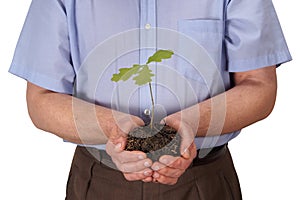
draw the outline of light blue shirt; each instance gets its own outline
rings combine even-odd
[[[290,61],[291,57],[271,0],[191,0],[187,1],[175,0],[54,0],[47,1],[38,0],[33,0],[16,48],[15,54],[9,71],[14,74],[42,87],[56,92],[70,94],[94,103],[139,116],[146,121],[149,117],[144,114],[145,110],[151,108],[151,101],[148,87],[137,87],[131,82],[119,84],[110,81],[112,74],[117,72],[120,67],[130,66],[136,63],[144,64],[156,49],[172,49],[175,53],[173,58],[158,65],[153,65],[153,71],[156,75],[153,81],[154,96],[156,104],[156,115],[160,117],[173,113],[230,89],[232,85],[230,77],[230,72],[239,72],[257,69]],[[204,148],[222,145],[238,135],[240,131],[214,137],[200,137],[195,140],[198,148]],[[223,113],[217,114],[222,119],[225,112],[225,108]],[[94,146],[103,149],[104,145]]]

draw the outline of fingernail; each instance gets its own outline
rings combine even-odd
[[[119,142],[116,146],[116,148],[121,148],[122,144],[120,143]]]
[[[165,125],[166,124],[166,120],[164,119],[160,121],[160,125],[161,124]]]
[[[159,170],[159,166],[154,166],[153,169],[154,171],[158,171]]]
[[[188,152],[188,148],[186,148],[183,150],[183,154],[184,153]]]
[[[150,174],[150,172],[149,171],[145,171],[144,174],[145,176],[149,176]]]
[[[149,162],[145,162],[144,165],[146,167],[150,167],[151,166]]]
[[[143,158],[144,160],[144,156],[142,155],[138,155],[138,159],[142,160]]]
[[[166,159],[161,159],[161,163],[166,164],[168,164],[168,160]]]
[[[188,159],[190,158],[190,151],[187,149],[185,149],[181,155],[183,158]]]
[[[159,174],[157,173],[156,173],[152,176],[155,178],[159,178]]]

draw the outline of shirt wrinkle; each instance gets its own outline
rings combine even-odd
[[[139,116],[143,118],[144,110],[151,108],[148,87],[142,87],[136,88],[129,82],[124,83],[131,91],[121,85],[110,82],[111,76],[121,67],[127,67],[137,63],[144,63],[155,50],[162,48],[174,48],[175,55],[169,60],[162,63],[165,67],[154,66],[153,71],[157,75],[154,80],[154,100],[164,109],[159,113],[170,114],[222,92],[232,87],[230,72],[245,71],[279,64],[292,60],[273,5],[271,0],[191,0],[187,2],[180,0],[172,0],[172,6],[169,0],[134,0],[130,1],[94,0],[51,0],[47,1],[33,0],[16,48],[12,64],[9,71],[14,74],[38,85],[62,93],[70,93],[76,91],[73,95],[80,94],[82,99],[94,100],[100,104]],[[207,148],[224,144],[238,135],[239,131],[216,137],[196,138],[197,148]],[[173,71],[165,74],[167,69]],[[101,145],[96,148],[106,148]]]

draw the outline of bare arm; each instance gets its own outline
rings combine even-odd
[[[37,128],[50,132],[66,140],[79,144],[104,144],[107,142],[107,138],[116,138],[124,134],[135,126],[143,125],[143,121],[137,117],[122,113],[103,107],[92,104],[71,96],[50,91],[28,82],[27,87],[27,102],[29,114],[33,122]]]
[[[131,181],[136,180],[152,181],[152,170],[149,168],[152,164],[151,160],[147,158],[145,153],[137,151],[123,151],[126,140],[125,136],[130,130],[136,126],[141,126],[145,124],[140,118],[124,113],[119,112],[103,107],[86,102],[72,96],[53,92],[37,86],[28,82],[27,89],[27,98],[28,110],[31,118],[36,127],[54,134],[66,140],[79,144],[106,144],[106,149],[118,168],[118,169],[122,171],[126,179]]]
[[[241,129],[256,122],[265,118],[270,114],[273,109],[275,102],[276,98],[277,88],[276,67],[274,66],[259,69],[245,72],[238,72],[233,75],[235,86],[231,89],[223,94],[226,100],[225,105],[226,110],[225,119],[223,127],[221,134],[224,134]],[[200,104],[200,110],[203,110],[204,117],[200,119],[209,119],[211,116],[211,101],[206,101]],[[203,136],[206,134],[209,124],[208,120],[204,121],[206,122],[202,123],[200,122],[197,134],[197,136]],[[217,134],[218,136],[219,133],[211,131],[211,135]],[[225,99],[220,96],[214,97],[216,98]]]
[[[178,130],[180,126],[186,124],[193,128],[194,132],[196,132],[196,136],[217,135],[229,133],[243,128],[249,125],[265,118],[271,113],[275,103],[277,87],[276,70],[276,66],[271,66],[251,71],[234,73],[233,77],[235,86],[231,89],[223,93],[196,105],[171,115],[166,118],[167,123]],[[199,119],[196,119],[195,114],[201,115]]]
[[[231,89],[223,93],[196,105],[166,117],[165,121],[171,126],[178,130],[182,138],[181,149],[182,157],[174,157],[165,155],[160,158],[159,162],[155,162],[151,168],[156,169],[153,174],[154,180],[164,184],[168,184],[172,185],[177,183],[178,179],[185,171],[196,155],[196,151],[194,142],[194,137],[206,136],[207,135],[211,136],[229,133],[238,130],[267,117],[271,112],[275,103],[277,87],[276,70],[276,66],[273,66],[251,71],[235,73],[234,77],[235,86]],[[197,119],[197,115],[200,115],[200,119]],[[211,117],[214,112],[218,113]],[[218,115],[219,112],[223,114]]]

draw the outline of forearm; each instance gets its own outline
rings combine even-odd
[[[195,136],[211,136],[224,134],[239,130],[262,119],[263,119],[269,115],[273,109],[276,97],[277,84],[276,77],[276,70],[275,66],[271,66],[256,70],[245,72],[234,73],[234,80],[235,86],[229,90],[225,92],[193,106],[171,115],[166,118],[167,124],[178,130],[182,127],[182,129],[190,129],[189,132],[193,132]]]
[[[32,84],[28,82],[27,93],[27,102],[29,114],[33,122],[37,128],[41,129],[54,134],[68,141],[80,144],[103,144],[107,142],[107,138],[111,137],[119,131],[119,124],[116,122],[118,117],[118,112],[110,109],[92,104],[66,94],[62,94],[49,91]]]
[[[214,135],[224,134],[239,130],[243,128],[267,117],[271,112],[275,104],[277,87],[276,68],[275,66],[271,66],[247,72],[234,73],[233,79],[234,77],[235,86],[231,89],[222,94],[212,98],[199,104],[200,113],[201,119],[200,119],[197,131],[197,136]],[[224,114],[219,115],[213,114],[219,112]]]
[[[224,93],[203,102],[198,105],[200,116],[199,124],[197,131],[197,136],[214,135],[224,134],[239,130],[247,126],[265,118],[270,114],[274,106],[275,101],[276,97],[276,85],[262,85],[262,83],[250,80],[247,80]],[[219,115],[216,113],[221,113]]]

